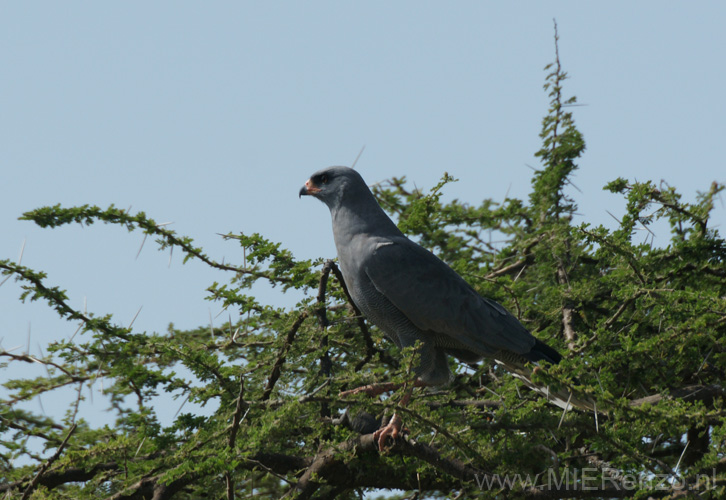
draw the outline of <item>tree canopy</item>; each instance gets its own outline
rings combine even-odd
[[[441,200],[451,175],[426,192],[409,189],[405,177],[375,187],[375,195],[403,231],[446,261],[483,295],[506,305],[533,334],[565,354],[561,364],[538,368],[535,379],[543,387],[566,387],[595,401],[596,411],[560,410],[490,361],[469,365],[451,361],[456,377],[450,387],[436,391],[416,389],[407,407],[398,406],[402,391],[378,398],[339,395],[342,391],[375,381],[409,382],[416,351],[398,349],[363,319],[349,298],[334,259],[301,260],[261,234],[227,234],[240,245],[238,263],[215,261],[189,238],[177,234],[140,212],[91,206],[38,208],[21,216],[43,227],[106,222],[153,237],[160,249],[174,249],[212,268],[228,272],[229,281],[210,285],[207,297],[241,318],[223,327],[146,333],[120,325],[110,316],[73,309],[63,289],[47,281],[44,273],[1,259],[2,274],[20,283],[22,300],[41,301],[81,328],[76,338],[53,341],[43,357],[0,350],[0,361],[8,397],[0,402],[0,494],[5,498],[182,498],[356,498],[379,489],[392,490],[387,498],[664,498],[687,493],[720,498],[726,488],[726,443],[724,371],[726,364],[726,242],[708,223],[722,185],[715,182],[689,203],[673,187],[616,178],[604,188],[623,196],[627,207],[613,229],[573,221],[577,206],[568,186],[586,145],[571,115],[575,98],[564,97],[565,74],[557,56],[545,79],[551,106],[542,122],[540,158],[528,199],[485,200],[477,205]],[[116,425],[95,428],[77,414],[78,401],[71,401],[64,416],[45,416],[21,409],[21,404],[62,387],[85,388],[100,376],[111,383],[104,388]],[[168,427],[160,424],[151,400],[164,391],[217,409],[209,417],[181,412]],[[398,408],[409,431],[381,454],[371,436],[370,422]],[[295,288],[306,296],[292,309],[262,304],[249,290],[261,280],[283,292]],[[668,221],[672,237],[665,247],[642,241],[642,234],[656,220]],[[23,379],[21,365],[40,362],[48,369],[44,376]],[[42,442],[46,454],[40,457],[28,446],[31,439]]]

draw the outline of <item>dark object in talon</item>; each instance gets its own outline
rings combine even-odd
[[[374,432],[380,428],[381,424],[381,419],[374,416],[364,411],[359,411],[354,417],[350,418],[350,425],[351,429],[362,434],[369,434]]]
[[[335,425],[344,425],[352,430],[361,434],[369,434],[373,433],[381,427],[381,419],[375,417],[366,411],[360,410],[355,416],[351,417],[347,408],[340,417],[332,419]]]

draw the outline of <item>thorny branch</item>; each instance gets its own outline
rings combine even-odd
[[[74,423],[69,430],[56,451],[42,466],[25,491],[22,497],[22,500],[26,500],[30,495],[37,485],[41,478],[48,468],[51,465],[59,458],[74,431],[75,431],[78,425]]]
[[[235,444],[240,423],[244,412],[248,411],[249,407],[244,400],[245,388],[244,381],[244,377],[240,375],[240,387],[232,423],[228,443],[230,450],[235,450]],[[228,500],[234,500],[234,480],[231,472],[227,472],[225,476],[227,495]]]
[[[481,485],[488,476],[486,472],[443,455],[433,447],[410,439],[397,439],[386,454],[414,457],[428,463],[452,478],[434,473],[423,474],[415,480],[405,475],[397,474],[395,467],[370,467],[360,468],[355,461],[343,460],[337,455],[352,453],[355,457],[367,460],[378,455],[378,447],[371,433],[353,438],[333,447],[322,447],[314,457],[307,457],[269,453],[258,453],[243,460],[239,470],[262,468],[265,472],[283,476],[303,470],[296,487],[301,498],[310,498],[324,483],[333,486],[343,488],[353,483],[360,487],[370,487],[412,489],[421,488],[448,491],[460,487],[462,481]],[[189,474],[168,485],[159,483],[160,474],[143,478],[115,498],[137,497],[144,494],[157,499],[168,498],[195,479]],[[70,468],[37,475],[36,483],[51,488],[73,481],[86,481],[105,471],[120,471],[124,465],[116,463],[106,463],[82,470]],[[627,497],[631,491],[614,487],[604,489],[588,490],[573,488],[566,491],[549,491],[532,488],[518,493],[524,498],[550,498]],[[722,397],[725,391],[719,387],[692,387],[677,391],[673,397],[700,398]],[[259,402],[243,401],[242,382],[240,382],[240,393],[227,444],[234,443],[235,430],[239,425],[243,409]],[[482,401],[451,401],[452,406],[482,406]],[[301,398],[301,402],[322,400],[312,395],[308,398]],[[6,488],[0,487],[0,491],[18,486],[9,484]],[[408,411],[410,415],[419,420],[415,411]],[[426,425],[435,425],[425,418]],[[265,402],[274,405],[276,400]],[[514,423],[511,429],[519,429]],[[436,407],[441,403],[432,402]]]
[[[556,271],[558,283],[566,288],[564,303],[562,307],[562,320],[563,332],[568,345],[569,350],[573,350],[575,347],[576,335],[573,324],[574,320],[574,313],[575,309],[571,299],[569,297],[571,290],[564,262],[560,260],[558,263]],[[569,259],[569,246],[566,241],[567,250],[564,258]]]
[[[288,351],[291,346],[298,331],[303,322],[308,316],[308,311],[303,311],[298,317],[288,332],[282,347],[278,353],[277,359],[274,364],[261,398],[262,401],[269,399],[269,398],[276,383],[280,376],[282,367],[285,361]]]
[[[319,482],[312,480],[313,476],[326,479],[329,484],[339,484],[346,485],[345,479],[351,474],[351,464],[346,464],[336,457],[337,454],[354,451],[357,456],[377,453],[378,445],[372,434],[368,434],[351,439],[336,446],[320,450],[298,482],[295,488],[299,493],[298,498],[305,499],[310,498],[320,486]],[[468,466],[457,460],[444,457],[432,447],[412,440],[398,439],[388,451],[393,454],[416,457],[431,464],[458,479],[473,481],[477,478],[486,476],[485,472]],[[401,477],[400,488],[405,483],[407,490],[411,485],[411,481]],[[423,481],[427,483],[434,478],[426,477]]]
[[[332,364],[328,348],[328,336],[327,329],[329,325],[329,321],[327,316],[326,299],[327,284],[332,267],[336,264],[330,259],[324,263],[322,270],[318,289],[316,313],[321,330],[320,347],[323,351],[320,360],[320,373],[327,379],[331,378]],[[321,403],[321,417],[324,418],[330,417],[330,411],[329,406],[325,403]]]

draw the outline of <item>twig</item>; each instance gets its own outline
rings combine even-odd
[[[75,379],[75,376],[67,370],[61,365],[59,365],[49,360],[40,359],[28,354],[19,355],[11,354],[10,351],[5,350],[0,352],[0,356],[8,357],[15,361],[23,361],[29,363],[37,363],[45,365],[47,370],[47,366],[51,366],[63,372],[67,376],[73,380]]]
[[[244,398],[245,389],[244,382],[244,378],[240,375],[240,387],[236,405],[236,407],[230,432],[228,443],[229,448],[233,451],[239,427],[242,417],[243,411],[249,409],[249,406],[245,403]],[[234,480],[231,472],[227,472],[225,475],[227,496],[228,500],[234,500]]]
[[[605,321],[602,326],[603,329],[608,329],[622,314],[628,306],[630,306],[637,297],[643,294],[642,292],[638,292],[635,296],[629,298],[624,301],[612,316]],[[597,338],[597,332],[595,332],[578,348],[570,351],[570,356],[578,355],[585,351]]]
[[[562,318],[563,332],[568,344],[570,350],[574,349],[576,334],[573,325],[573,319],[574,307],[571,300],[568,297],[562,307]],[[568,286],[567,287],[568,296],[571,289],[566,269],[561,261],[557,267],[557,277],[559,284]]]
[[[326,299],[327,284],[332,267],[335,263],[329,259],[324,264],[322,270],[318,289],[316,314],[321,331],[321,335],[319,345],[322,351],[320,358],[320,372],[323,377],[329,380],[332,370],[332,363],[328,349],[329,339],[327,329],[330,324],[327,316]],[[331,416],[330,406],[326,403],[321,403],[320,410],[320,414],[322,418],[327,418]]]
[[[280,350],[262,395],[261,400],[265,401],[268,400],[281,373],[282,366],[285,361],[287,353],[294,340],[296,334],[303,322],[308,316],[308,311],[303,311],[299,316],[292,326],[287,335],[284,343]]]
[[[526,257],[516,262],[501,268],[493,270],[484,277],[487,279],[492,279],[497,277],[503,275],[513,272],[525,266],[527,262],[527,256]]]

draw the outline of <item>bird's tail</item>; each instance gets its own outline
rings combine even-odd
[[[533,382],[533,373],[540,368],[534,363],[525,363],[526,360],[520,359],[517,355],[510,355],[496,356],[495,361],[530,388],[546,397],[548,401],[567,411],[573,408],[578,408],[585,411],[592,412],[597,412],[597,406],[595,401],[587,395],[579,394],[570,388],[560,385],[544,385]],[[517,359],[510,359],[515,356]],[[534,364],[534,368],[529,367]]]

